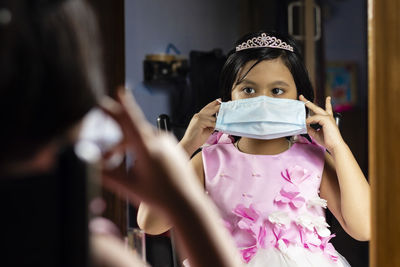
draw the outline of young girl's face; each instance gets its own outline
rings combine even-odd
[[[272,60],[264,60],[257,64],[244,78],[241,82],[234,84],[231,95],[232,99],[233,100],[262,96],[276,97],[280,98],[297,99],[297,91],[295,83],[291,73],[281,59],[277,58]],[[248,61],[238,74],[239,80],[256,61]]]

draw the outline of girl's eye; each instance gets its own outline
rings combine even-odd
[[[275,95],[280,95],[284,93],[284,90],[283,90],[279,88],[273,88],[272,90],[272,94]]]
[[[255,93],[255,90],[253,88],[245,87],[247,88],[243,88],[242,91],[246,94],[251,94]]]

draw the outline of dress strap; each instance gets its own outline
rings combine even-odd
[[[233,143],[234,139],[229,135],[221,132],[215,131],[208,139],[204,145],[203,146],[203,147],[212,145],[217,144],[228,144]]]

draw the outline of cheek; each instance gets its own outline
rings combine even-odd
[[[240,99],[240,93],[235,90],[234,89],[231,93],[231,100],[235,100]]]
[[[296,88],[295,90],[292,90],[288,96],[289,99],[298,100],[298,96]]]

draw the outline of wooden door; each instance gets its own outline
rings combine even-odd
[[[372,235],[370,249],[370,266],[378,267],[400,266],[400,155],[400,35],[400,0],[369,0],[368,28],[369,40],[369,142],[369,170],[372,189]]]
[[[125,84],[125,58],[124,17],[124,0],[87,0],[95,11],[98,21],[102,43],[103,60],[106,85],[106,90],[109,95],[113,96],[117,88]],[[121,200],[120,196],[108,191],[107,189],[103,188],[102,191],[102,196],[106,203],[106,209],[103,216],[111,220],[117,225],[123,236],[126,236],[127,226],[127,201]]]

